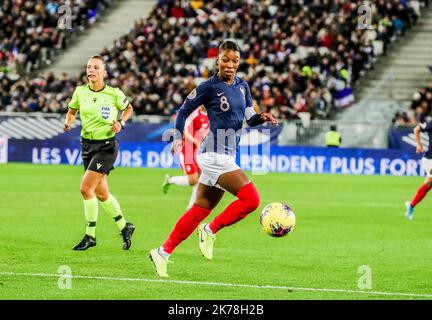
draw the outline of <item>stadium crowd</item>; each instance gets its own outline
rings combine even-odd
[[[27,74],[51,63],[56,50],[67,48],[69,40],[78,32],[94,24],[98,15],[111,5],[113,0],[64,1],[30,0],[1,0],[0,5],[0,72],[13,75],[14,80],[23,74]],[[66,9],[70,9],[71,17],[70,22],[71,29],[66,24],[59,28],[59,23],[66,21],[63,17],[70,11]]]
[[[113,48],[103,50],[100,54],[106,61],[112,85],[121,87],[131,98],[137,114],[172,115],[199,80],[204,79],[213,74],[218,43],[225,38],[235,38],[241,46],[243,61],[238,71],[250,84],[253,97],[262,111],[270,111],[279,118],[298,118],[301,113],[316,117],[327,117],[333,108],[348,106],[353,101],[344,94],[353,95],[349,91],[366,69],[372,68],[375,54],[374,40],[381,40],[384,54],[393,40],[414,25],[420,15],[418,1],[394,0],[380,0],[371,2],[371,26],[359,27],[358,7],[364,1],[324,0],[225,1],[217,0],[205,1],[174,1],[160,0],[148,18],[136,22],[132,31],[114,42]],[[5,74],[2,78],[0,110],[23,111],[64,112],[74,86],[85,82],[84,70],[77,79],[64,74],[59,79],[51,75],[38,78],[21,77],[15,79],[13,74]]]
[[[397,127],[400,126],[410,126],[415,125],[422,122],[428,121],[432,121],[432,81],[427,86],[422,88],[417,92],[414,93],[413,98],[409,107],[406,112],[396,112],[396,113],[393,119],[393,126]]]

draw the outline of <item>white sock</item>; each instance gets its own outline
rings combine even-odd
[[[158,249],[158,252],[161,256],[167,260],[169,259],[170,255],[170,254],[166,252],[162,246]]]
[[[213,236],[214,234],[210,228],[208,223],[204,226],[204,230],[210,235]]]
[[[183,186],[189,186],[189,180],[188,176],[173,176],[168,179],[168,183]]]
[[[197,184],[193,186],[191,195],[187,209],[188,210],[192,207],[196,199],[197,192],[198,186],[198,184]]]

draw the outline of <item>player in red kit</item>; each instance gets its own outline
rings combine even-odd
[[[198,184],[198,180],[201,172],[197,163],[196,158],[197,151],[199,146],[207,134],[209,127],[209,121],[206,109],[202,106],[194,111],[187,119],[185,125],[185,129],[183,138],[182,149],[177,154],[181,168],[185,174],[181,176],[174,176],[166,175],[163,185],[163,192],[166,194],[171,184],[183,186],[193,186],[191,197],[187,209],[191,208],[195,201]]]

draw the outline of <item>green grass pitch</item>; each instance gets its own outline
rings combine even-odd
[[[149,250],[160,245],[166,238],[179,216],[184,212],[190,196],[191,188],[172,186],[166,196],[162,193],[161,186],[165,173],[180,174],[179,170],[116,168],[109,177],[110,190],[119,200],[126,218],[137,226],[130,251],[122,251],[122,241],[116,226],[101,208],[99,215],[97,231],[97,246],[81,253],[70,249],[83,237],[85,225],[79,188],[83,171],[82,167],[66,166],[49,166],[12,163],[0,166],[0,299],[206,299],[280,299],[432,299],[432,202],[430,197],[425,199],[416,210],[413,222],[404,219],[404,201],[412,198],[424,178],[412,177],[325,175],[284,174],[250,175],[261,195],[261,209],[267,202],[284,201],[294,208],[297,219],[296,229],[287,238],[271,238],[260,230],[258,210],[242,221],[218,233],[213,261],[206,261],[199,252],[196,233],[179,246],[172,256],[174,263],[169,265],[170,279],[160,282],[147,257]],[[72,273],[71,289],[59,289],[59,281],[59,266],[69,266]],[[227,194],[211,215],[212,218],[235,198]],[[358,287],[359,282],[364,284],[368,274],[371,287]],[[361,266],[368,266],[370,273],[363,272]]]

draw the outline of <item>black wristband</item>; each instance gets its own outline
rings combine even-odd
[[[125,125],[125,121],[121,119],[116,120],[120,123],[122,129],[123,129]]]
[[[250,119],[246,121],[249,126],[252,127],[257,126],[264,123],[265,122],[261,117],[261,113],[257,114],[254,114]]]

